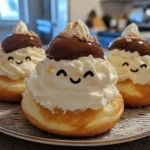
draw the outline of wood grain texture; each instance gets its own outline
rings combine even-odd
[[[120,122],[111,130],[110,131],[95,137],[87,138],[73,138],[71,139],[67,138],[63,138],[49,134],[38,129],[33,126],[27,121],[22,112],[19,104],[12,104],[0,102],[0,129],[2,128],[30,136],[34,136],[35,137],[48,139],[49,141],[54,140],[52,141],[59,140],[60,142],[63,140],[68,141],[66,140],[71,140],[72,144],[73,143],[77,141],[86,143],[85,145],[87,145],[92,142],[92,143],[97,142],[104,142],[112,140],[119,140],[124,138],[128,138],[128,139],[134,136],[138,136],[139,134],[143,134],[150,131],[150,106],[141,108],[131,109],[125,109],[125,111]],[[2,141],[11,142],[11,140],[2,140],[6,138],[9,138],[17,142],[18,141],[23,141],[21,140],[17,139],[0,134],[0,147],[2,143]],[[146,148],[149,144],[149,149],[150,147],[150,138],[146,138],[140,145]],[[128,147],[132,148],[132,144]],[[22,142],[25,143],[29,143],[24,141]],[[138,141],[136,144],[138,145]],[[13,141],[12,144],[14,143]]]

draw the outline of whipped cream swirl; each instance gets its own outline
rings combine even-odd
[[[85,22],[80,21],[82,20],[78,20],[74,23],[72,23],[70,22],[62,33],[61,31],[61,34],[64,34],[69,37],[73,37],[74,35],[75,34],[85,36],[90,36],[90,34],[88,28],[84,23]]]
[[[45,58],[45,54],[43,49],[34,47],[29,47],[23,48],[13,52],[8,53],[4,53],[2,48],[0,45],[0,76],[5,76],[13,80],[16,80],[23,79],[29,76],[31,72],[35,67],[36,64],[44,58]]]
[[[21,33],[28,32],[28,29],[26,25],[23,21],[20,21],[19,23],[15,25],[13,29],[13,33],[19,33],[17,32]]]
[[[95,37],[90,36],[90,33],[88,28],[85,24],[85,23],[80,20],[75,21],[77,22],[72,23],[70,22],[67,26],[64,31],[59,34],[60,37],[66,37],[71,38],[73,37],[77,38],[81,41],[95,42],[99,43],[97,42],[97,38]]]
[[[135,23],[131,23],[133,24],[128,25],[122,33],[121,36],[135,35],[140,36],[139,30],[137,25]]]
[[[101,108],[107,105],[111,101],[119,94],[116,87],[116,83],[118,78],[117,74],[115,70],[109,62],[100,58],[95,59],[91,55],[87,57],[80,57],[79,59],[70,61],[64,60],[59,61],[51,60],[47,58],[37,64],[36,68],[37,74],[36,76],[31,76],[26,82],[28,91],[33,99],[42,106],[52,111],[55,108],[60,108],[65,111],[70,110],[70,111],[91,109],[96,110]],[[93,75],[85,75],[88,71],[92,71]],[[75,84],[71,82],[71,79],[75,81],[81,81]],[[58,72],[63,69],[60,74]]]
[[[150,56],[148,55],[140,56],[138,52],[130,53],[132,52],[116,49],[113,50],[108,53],[108,54],[107,58],[110,63],[114,66],[118,74],[119,78],[118,82],[119,81],[123,81],[129,79],[133,81],[133,83],[138,84],[144,85],[145,84],[150,84]]]

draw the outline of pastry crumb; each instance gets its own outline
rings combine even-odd
[[[97,38],[95,37],[96,36],[92,37],[87,34],[86,35],[82,34],[73,34],[73,37],[77,38],[81,41],[90,42],[97,42],[98,44]],[[64,36],[64,38],[69,36],[68,35],[66,32],[62,32],[58,35],[63,38]]]

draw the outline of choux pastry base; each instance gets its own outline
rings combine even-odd
[[[20,102],[22,98],[22,93],[24,92],[25,88],[25,86],[24,79],[18,80],[13,80],[8,78],[4,76],[0,76],[0,101],[11,102]]]
[[[22,109],[26,117],[33,125],[42,130],[54,134],[62,136],[79,137],[84,137],[93,136],[107,131],[114,127],[118,121],[119,121],[124,109],[124,105],[122,97],[119,95],[112,101],[109,103],[103,108],[98,110],[94,110],[88,109],[85,111],[78,111],[80,110],[74,111],[66,111],[66,113],[65,113],[60,109],[55,108],[54,111],[56,113],[53,113],[47,109],[43,107],[37,103],[30,97],[29,93],[26,92],[24,97],[22,101]]]
[[[150,84],[142,85],[138,84],[134,84],[131,80],[126,80],[124,81],[118,82],[117,85],[118,88],[123,97],[125,105],[131,107],[136,107],[145,106],[150,104]]]

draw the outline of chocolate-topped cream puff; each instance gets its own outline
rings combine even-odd
[[[119,92],[116,87],[116,84],[118,77],[116,72],[112,65],[104,58],[104,54],[95,37],[90,36],[88,28],[82,21],[79,20],[74,23],[69,23],[65,30],[58,35],[50,44],[46,52],[47,57],[36,66],[37,75],[31,77],[26,81],[27,89],[23,95],[22,108],[23,111],[28,120],[34,125],[42,130],[55,134],[65,136],[90,136],[102,133],[112,128],[119,121],[124,109],[123,100]]]
[[[150,93],[150,46],[147,41],[142,38],[139,33],[138,28],[135,24],[131,24],[126,28],[122,34],[122,36],[118,38],[113,42],[112,43],[109,48],[110,51],[108,55],[108,59],[115,68],[118,74],[119,78],[117,85],[118,88],[123,96],[126,105],[134,107],[143,106],[150,104],[150,99],[149,95]]]
[[[4,101],[15,102],[20,101],[22,97],[22,93],[24,92],[25,88],[25,86],[24,79],[28,77],[33,69],[34,69],[36,64],[45,57],[45,54],[43,49],[42,48],[42,44],[40,40],[37,35],[33,32],[32,31],[28,31],[27,26],[21,21],[13,27],[13,34],[10,35],[3,40],[0,46],[0,101]]]

